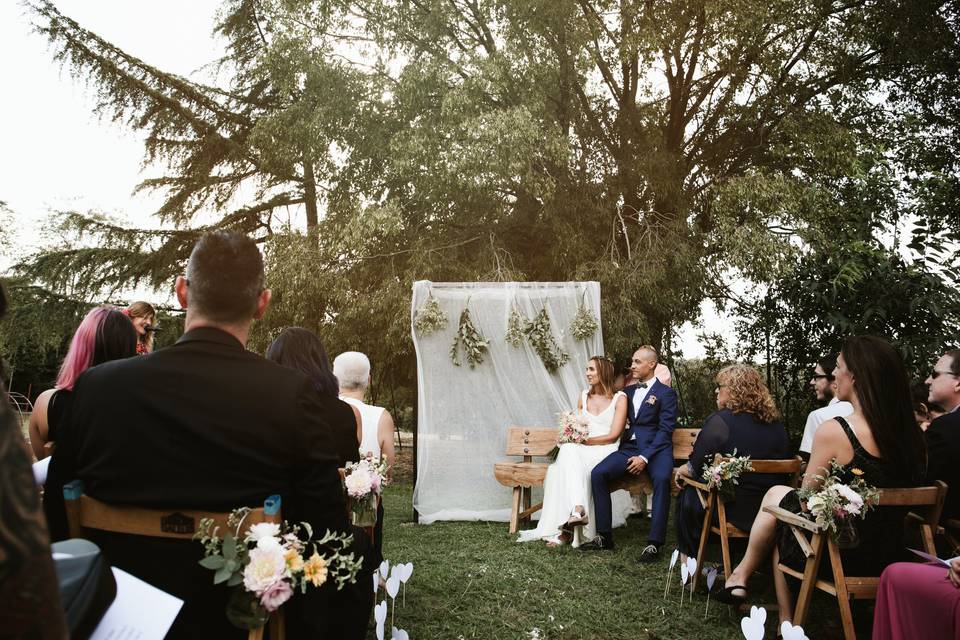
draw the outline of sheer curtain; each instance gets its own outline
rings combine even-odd
[[[580,391],[585,387],[584,369],[590,356],[604,353],[601,329],[585,341],[574,340],[569,330],[581,300],[600,321],[600,285],[596,282],[528,283],[438,283],[418,281],[413,284],[411,327],[418,363],[418,426],[417,479],[413,502],[423,524],[439,520],[508,520],[511,492],[494,480],[493,463],[506,460],[505,451],[507,426],[555,426],[558,411],[575,408]],[[508,318],[513,307],[530,320],[542,309],[546,308],[555,338],[570,355],[570,361],[553,373],[548,372],[537,354],[526,341],[517,349],[505,341]],[[450,361],[450,347],[459,325],[460,313],[468,304],[474,325],[490,344],[483,363],[472,370],[462,356],[459,368]],[[421,337],[413,324],[415,314],[431,293],[448,316],[447,327]]]

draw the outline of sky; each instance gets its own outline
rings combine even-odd
[[[80,79],[73,78],[55,62],[44,37],[32,31],[31,17],[17,1],[0,1],[0,85],[6,89],[0,104],[0,198],[13,210],[18,250],[9,255],[0,255],[0,272],[45,240],[45,220],[51,210],[98,210],[142,228],[158,226],[151,214],[161,202],[154,194],[132,194],[134,187],[152,171],[141,167],[143,156],[142,135],[94,116],[95,92]],[[212,37],[212,28],[220,0],[167,0],[158,3],[139,0],[54,0],[59,10],[83,26],[153,66],[195,79],[210,80],[201,68],[222,55],[222,44]],[[676,345],[685,357],[701,357],[705,352],[696,339],[697,330],[688,323],[676,333]],[[708,301],[702,309],[705,328],[729,335],[729,324]],[[152,300],[170,303],[166,292],[158,292]],[[623,310],[603,309],[603,313],[617,313]]]

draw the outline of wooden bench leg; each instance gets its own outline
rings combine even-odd
[[[518,528],[521,499],[521,487],[515,486],[513,490],[511,513],[509,529],[509,533],[516,533]]]
[[[526,512],[530,510],[532,498],[532,487],[526,487],[522,488],[523,504],[523,510]],[[524,520],[528,522],[532,522],[532,513],[525,516]]]

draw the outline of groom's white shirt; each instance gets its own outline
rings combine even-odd
[[[652,386],[657,379],[655,375],[648,380],[640,383],[646,382],[646,388],[637,387],[634,392],[633,398],[634,416],[635,419],[642,407],[642,404],[645,400]],[[637,454],[645,463],[649,462],[644,456]],[[631,434],[631,439],[635,439],[637,434]]]
[[[653,384],[656,379],[656,376],[652,376],[648,381],[643,381],[648,385],[644,388],[638,387],[634,392],[633,398],[634,418],[638,415],[643,403]]]

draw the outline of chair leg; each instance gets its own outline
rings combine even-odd
[[[793,624],[803,626],[816,585],[817,575],[822,557],[825,538],[825,534],[813,534],[811,539],[812,555],[807,558],[802,582],[796,603]]]
[[[259,627],[255,629],[250,629],[248,633],[248,640],[263,640],[264,631],[264,627]]]
[[[719,522],[719,532],[721,543],[721,547],[724,570],[725,577],[729,577],[732,572],[732,566],[729,545],[729,539],[727,533],[727,523],[724,502],[719,496],[716,497]]]
[[[712,491],[707,500],[700,539],[697,552],[697,557],[698,569],[692,578],[692,588],[695,592],[697,587],[705,554],[705,551],[710,533],[712,521],[712,515],[714,507],[714,495]]]
[[[932,527],[928,524],[925,523],[920,526],[921,535],[924,548],[926,552],[932,555],[937,555],[936,547]]]
[[[509,529],[509,533],[516,533],[518,528],[521,499],[521,487],[515,486],[513,490],[511,513]]]
[[[856,634],[854,628],[850,603],[850,598],[846,586],[842,563],[838,549],[832,539],[828,541],[828,547],[834,579],[834,586],[838,602],[845,640],[856,640]]]
[[[285,621],[284,610],[282,607],[269,616],[269,632],[270,640],[285,640]]]

